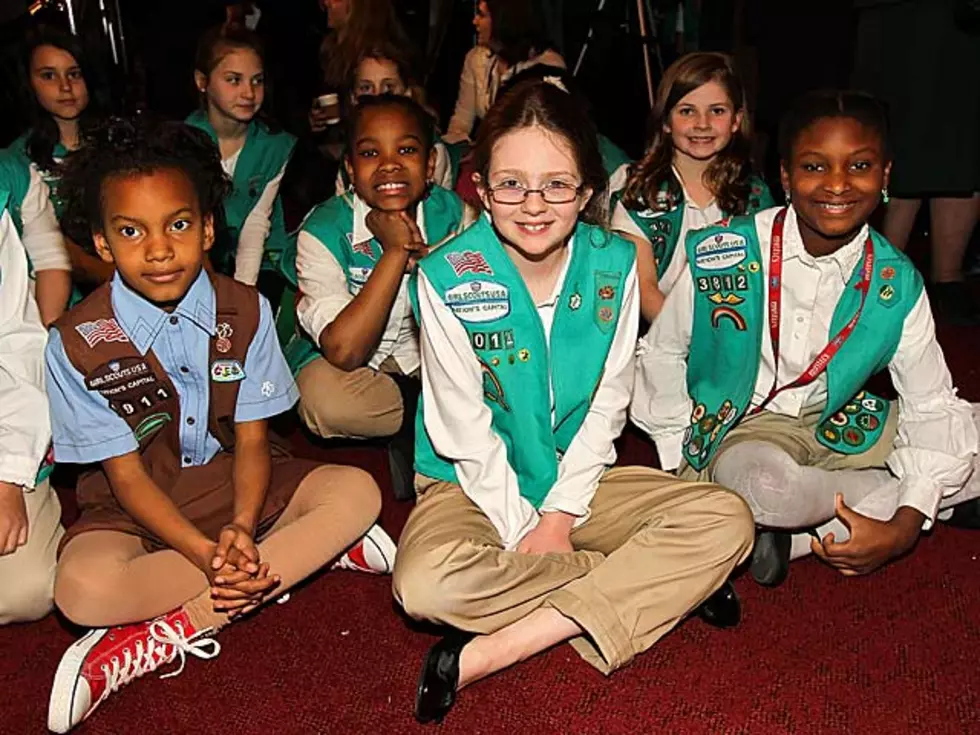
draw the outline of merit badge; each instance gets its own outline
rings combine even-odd
[[[612,300],[615,296],[615,288],[611,286],[607,285],[602,287],[598,291],[598,295],[600,299],[605,300]]]
[[[510,411],[502,384],[494,371],[484,361],[479,360],[483,379],[484,398],[496,404],[505,411]]]
[[[518,353],[518,358],[523,362],[528,362],[530,358],[530,351],[525,348],[521,348]]]
[[[744,299],[733,293],[725,294],[724,295],[720,292],[716,292],[709,295],[708,298],[712,303],[721,305],[722,304],[726,304],[734,306],[743,303]]]
[[[210,373],[213,381],[219,383],[228,383],[241,381],[245,378],[245,374],[241,364],[238,360],[217,360],[212,363]]]
[[[753,261],[748,264],[748,268],[751,273],[758,273],[760,270],[760,263]]]
[[[692,425],[698,424],[705,415],[706,412],[706,408],[704,404],[699,404],[692,410],[691,421]]]
[[[704,445],[704,441],[702,437],[698,436],[690,442],[687,449],[688,453],[692,456],[698,456],[701,452]]]
[[[854,403],[847,403],[843,408],[844,413],[853,415],[860,412],[861,408],[858,404]]]
[[[875,416],[871,414],[861,414],[857,419],[857,423],[859,427],[867,431],[871,432],[876,430],[880,424],[880,420]]]
[[[715,416],[709,416],[704,417],[699,423],[699,428],[701,432],[707,434],[711,432],[716,425],[717,421]]]
[[[712,310],[711,319],[712,327],[718,328],[723,319],[729,320],[737,331],[746,331],[747,327],[744,317],[731,307],[725,306],[720,306]]]
[[[881,403],[878,399],[871,397],[862,400],[861,403],[862,407],[868,411],[875,412],[879,412],[882,408]]]
[[[822,430],[823,437],[828,441],[837,444],[840,440],[840,436],[838,432],[834,429],[828,427]]]
[[[718,417],[723,424],[727,425],[734,419],[737,413],[731,401],[726,399],[721,406],[718,413]]]
[[[848,420],[847,416],[842,413],[837,413],[829,418],[830,423],[835,426],[842,427],[848,425]]]
[[[123,343],[131,341],[119,325],[115,318],[110,318],[81,323],[74,328],[92,349],[101,342],[118,342]]]
[[[217,339],[216,346],[217,351],[223,354],[227,353],[231,350],[232,346],[230,338],[234,333],[234,331],[230,324],[224,322],[217,325],[216,330]]]
[[[138,442],[140,442],[156,433],[172,420],[171,414],[160,412],[151,415],[142,420],[138,426],[134,429],[134,435]]]
[[[570,309],[574,311],[579,309],[582,304],[582,296],[578,293],[574,293],[570,296],[568,305]]]
[[[852,428],[845,429],[842,434],[843,441],[850,446],[860,446],[865,440],[865,434],[859,429],[851,427]]]
[[[882,280],[891,280],[896,276],[896,272],[894,268],[890,266],[885,266],[880,272],[880,276]]]
[[[895,293],[894,288],[890,285],[885,284],[879,291],[879,298],[883,301],[890,301],[894,297]]]
[[[466,273],[493,275],[493,270],[487,262],[483,254],[477,251],[468,251],[447,253],[444,257],[452,268],[457,277],[461,276]]]
[[[607,323],[612,321],[614,317],[614,312],[612,308],[608,307],[601,307],[598,311],[598,318],[603,322]]]
[[[271,381],[264,381],[261,386],[261,392],[263,396],[269,398],[274,394],[275,390],[275,383]]]

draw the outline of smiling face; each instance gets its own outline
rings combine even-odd
[[[537,125],[510,131],[499,138],[493,146],[487,182],[477,181],[479,192],[501,238],[521,256],[529,260],[542,260],[566,244],[575,227],[579,215],[587,205],[592,193],[590,189],[580,190],[582,178],[573,148],[565,138]],[[522,189],[536,189],[521,203],[512,204],[499,202]],[[571,199],[564,203],[548,203],[540,190],[547,190],[549,199]]]
[[[193,183],[181,169],[164,168],[145,173],[120,174],[107,178],[102,185],[102,232],[93,234],[98,255],[106,262],[114,263],[120,275],[130,287],[161,308],[174,307],[187,292],[201,271],[206,251],[211,247],[214,237],[212,217],[202,215]]]
[[[670,135],[676,156],[684,156],[700,161],[710,160],[726,147],[741,124],[742,112],[736,109],[724,87],[716,81],[709,81],[685,95],[670,111],[664,132]]]
[[[345,162],[350,179],[358,196],[372,208],[384,211],[396,211],[408,209],[418,203],[425,195],[427,182],[434,174],[436,158],[434,150],[426,150],[425,143],[427,137],[417,121],[409,112],[394,105],[367,108],[361,114],[351,144],[351,152]]]
[[[473,20],[473,24],[477,34],[477,45],[489,47],[492,36],[492,22],[490,12],[486,2],[482,0],[478,3]]]
[[[812,254],[821,255],[834,251],[851,240],[868,220],[878,205],[882,189],[887,186],[891,165],[885,158],[881,136],[873,129],[852,118],[835,117],[818,119],[801,131],[792,145],[791,159],[781,163],[781,179],[795,209],[804,243]]]
[[[226,52],[214,69],[206,76],[202,71],[195,71],[195,79],[198,89],[206,95],[209,118],[217,115],[237,122],[248,123],[255,117],[264,102],[265,90],[265,79],[262,60],[254,50],[247,48],[238,48]]]
[[[352,92],[352,101],[356,104],[357,98],[366,95],[379,95],[384,94],[407,95],[407,88],[396,63],[390,59],[369,57],[364,59],[359,63],[355,74]]]
[[[89,93],[80,66],[72,54],[55,46],[41,44],[33,53],[31,58],[30,79],[32,88],[41,107],[53,116],[65,120],[73,120],[83,113],[89,102]]]

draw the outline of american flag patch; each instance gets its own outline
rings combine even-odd
[[[366,240],[352,245],[352,249],[354,253],[363,255],[374,260],[375,258],[374,252],[371,246],[370,240]]]
[[[130,340],[114,318],[97,320],[80,324],[75,327],[76,331],[80,334],[89,346],[93,347],[102,342],[129,342]]]
[[[449,253],[444,257],[453,269],[457,277],[467,273],[493,275],[493,270],[486,261],[482,253],[466,250],[468,251]]]

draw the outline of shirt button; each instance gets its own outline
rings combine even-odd
[[[178,317],[176,316],[171,316],[169,319],[170,324],[173,325],[177,325],[179,321]]]
[[[194,417],[188,417],[186,420],[187,425],[192,426],[196,423],[196,421]]]
[[[804,317],[800,316],[797,317],[797,322],[799,323],[803,323],[804,321]]]
[[[185,374],[189,372],[189,368],[186,366],[182,366],[179,368],[180,372]]]
[[[184,458],[183,456],[183,464],[186,465],[190,465],[192,461],[190,457],[185,456]]]

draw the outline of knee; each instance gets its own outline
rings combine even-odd
[[[754,542],[756,526],[752,510],[742,497],[724,488],[719,488],[720,492],[715,500],[716,511],[723,519],[725,530],[725,538],[729,540],[740,559],[744,558],[752,548]]]
[[[28,622],[38,620],[47,615],[53,609],[53,591],[54,571],[53,562],[47,564],[41,563],[19,566],[17,576],[13,584],[5,585],[0,597],[0,625],[17,622]]]
[[[474,595],[467,594],[465,569],[472,567],[473,559],[462,559],[459,554],[459,543],[453,542],[415,553],[409,548],[399,548],[392,580],[393,595],[408,616],[414,619],[446,624],[459,615],[462,604]]]
[[[54,602],[57,607],[69,620],[78,625],[86,627],[106,627],[105,610],[112,605],[112,596],[105,581],[105,570],[99,570],[79,559],[59,562],[54,581]]]
[[[792,490],[799,485],[801,468],[786,452],[765,442],[744,442],[720,456],[714,468],[713,479],[720,484],[736,492],[746,500],[757,518],[779,515],[790,510],[797,501]]]
[[[382,502],[380,488],[372,475],[361,469],[349,466],[325,465],[314,469],[303,482],[311,482],[316,489],[331,488],[331,495],[336,493],[343,497],[344,502],[363,523],[365,530],[370,527],[379,516]]]
[[[328,395],[320,391],[309,391],[305,393],[301,392],[301,414],[309,429],[324,438],[345,437],[362,437],[367,438],[391,436],[399,430],[402,421],[401,412],[397,410],[379,411],[356,396],[332,393]],[[398,403],[397,389],[392,385],[392,391],[396,394],[390,402]]]

